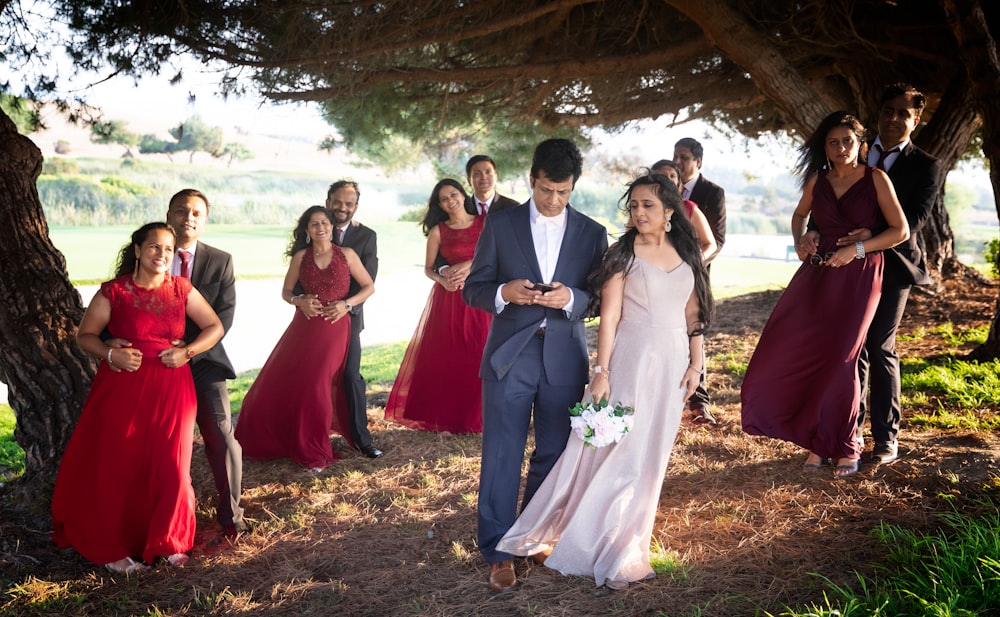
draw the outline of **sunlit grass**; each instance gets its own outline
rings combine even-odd
[[[925,615],[939,617],[968,617],[991,614],[1000,603],[1000,533],[1000,517],[994,504],[984,504],[991,513],[975,517],[953,512],[940,515],[941,527],[930,532],[916,531],[895,525],[884,524],[873,530],[872,535],[882,548],[886,559],[876,564],[876,576],[866,578],[858,575],[857,589],[847,585],[839,586],[828,582],[823,602],[781,612],[779,617],[888,617],[900,615]]]
[[[0,404],[0,483],[6,478],[19,476],[24,471],[25,459],[24,452],[14,439],[13,434],[15,426],[15,418],[12,408],[5,404]]]
[[[946,405],[960,409],[974,409],[986,406],[1000,407],[1000,361],[995,360],[987,362],[965,361],[947,357],[939,360],[912,360],[905,362],[901,380],[903,392],[920,392],[939,395]]]

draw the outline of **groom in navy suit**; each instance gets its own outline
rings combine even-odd
[[[479,240],[462,295],[468,305],[487,311],[493,316],[479,374],[483,381],[483,437],[478,512],[478,546],[491,569],[490,585],[499,592],[517,584],[511,554],[496,551],[496,545],[515,521],[522,465],[529,425],[534,420],[535,449],[531,454],[523,504],[527,504],[564,449],[570,430],[568,409],[581,399],[589,370],[589,357],[583,316],[591,297],[586,278],[599,267],[607,247],[607,229],[569,206],[570,196],[582,170],[582,157],[575,144],[565,139],[549,139],[536,146],[529,178],[533,196],[527,203],[489,215]]]

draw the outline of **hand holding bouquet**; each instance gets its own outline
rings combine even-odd
[[[618,442],[633,428],[633,408],[619,404],[612,407],[604,397],[597,404],[591,401],[578,403],[569,410],[572,430],[590,447],[599,448]]]

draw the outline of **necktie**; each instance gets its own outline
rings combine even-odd
[[[177,255],[180,260],[180,276],[184,278],[190,278],[190,264],[191,254],[185,250],[181,249],[177,253]]]
[[[347,227],[338,229],[338,235],[337,244],[342,246],[343,240],[346,232],[346,228]]]
[[[684,187],[682,191],[682,199],[686,200],[690,198],[690,190],[686,187]]]
[[[874,144],[874,148],[880,153],[880,155],[875,167],[886,172],[885,163],[889,155],[891,154],[900,152],[900,149],[897,147],[892,148],[885,152],[880,144]]]
[[[488,208],[487,203],[479,201],[478,204],[480,214],[485,215],[488,213]]]

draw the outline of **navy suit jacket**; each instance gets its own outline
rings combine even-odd
[[[357,222],[352,220],[345,233],[342,245],[353,249],[358,255],[362,264],[374,281],[376,277],[378,268],[377,245],[377,239],[375,231]],[[352,331],[359,332],[364,329],[363,303],[352,308]],[[360,285],[352,276],[348,293],[348,297],[360,291]]]
[[[585,324],[582,319],[591,297],[587,284],[588,275],[600,266],[608,245],[606,228],[567,205],[566,212],[566,229],[552,280],[572,289],[574,301],[568,312],[535,305],[508,304],[500,314],[496,313],[495,298],[499,286],[519,278],[541,283],[542,278],[531,235],[529,205],[525,203],[513,208],[489,214],[477,244],[470,273],[463,289],[463,297],[468,305],[489,312],[493,317],[479,374],[482,379],[497,381],[502,380],[545,318],[546,334],[543,344],[543,366],[549,383],[562,386],[584,385],[589,365]]]
[[[191,280],[192,284],[202,295],[218,316],[226,333],[231,328],[235,311],[236,291],[232,255],[198,240]],[[192,359],[192,363],[205,362],[212,362],[225,368],[227,372],[227,379],[233,379],[237,376],[221,342],[206,352],[199,353]],[[198,336],[200,329],[189,317],[186,321],[184,340],[190,342]]]
[[[692,189],[689,199],[697,205],[707,219],[717,244],[716,253],[711,256],[709,260],[713,259],[722,248],[725,242],[726,230],[725,190],[707,179],[699,173],[699,177]]]
[[[927,285],[932,282],[928,274],[924,255],[918,243],[918,233],[929,217],[933,207],[940,198],[941,183],[944,177],[941,167],[941,161],[915,145],[910,141],[900,152],[887,173],[906,217],[910,230],[909,239],[886,252],[884,278],[907,284]]]

